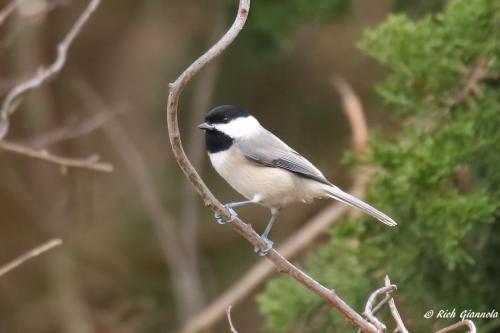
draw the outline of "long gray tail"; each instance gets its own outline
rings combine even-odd
[[[333,185],[327,186],[325,186],[328,196],[332,198],[340,201],[347,204],[358,208],[377,219],[381,222],[389,226],[396,226],[397,224],[393,219],[368,204],[357,198],[343,191],[339,188]]]

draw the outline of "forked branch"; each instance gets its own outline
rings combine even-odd
[[[46,68],[41,68],[32,77],[25,81],[20,83],[11,89],[7,94],[2,104],[0,111],[0,149],[9,152],[41,160],[59,165],[64,170],[71,168],[82,168],[97,171],[111,172],[113,169],[112,164],[100,162],[97,155],[90,156],[89,158],[71,158],[59,156],[49,153],[47,149],[37,149],[12,142],[8,142],[3,140],[9,131],[11,115],[15,112],[22,100],[23,96],[32,90],[42,86],[61,71],[65,64],[70,46],[92,14],[97,8],[102,0],[90,0],[87,6],[65,37],[57,47],[57,56],[54,62]],[[4,11],[18,5],[21,1],[13,1]],[[73,137],[78,135],[78,133],[73,133]],[[72,135],[65,133],[68,136]]]
[[[104,172],[113,172],[113,165],[109,163],[99,161],[100,157],[96,154],[86,158],[73,158],[60,156],[52,154],[46,149],[36,149],[12,142],[0,140],[0,149],[9,152],[29,157],[58,165],[64,170],[68,168],[78,168]]]
[[[374,291],[369,297],[366,304],[365,308],[364,315],[372,324],[376,326],[378,330],[382,332],[386,330],[386,326],[376,318],[374,314],[375,312],[373,308],[375,302],[378,296],[384,294],[391,293],[395,291],[397,287],[394,285],[387,285]]]
[[[31,78],[19,84],[9,91],[2,104],[0,111],[0,140],[4,138],[9,129],[9,117],[15,112],[21,101],[22,96],[28,92],[42,85],[59,73],[62,69],[66,62],[68,51],[72,43],[80,32],[85,24],[101,2],[101,0],[91,0],[86,8],[57,48],[57,56],[54,62],[46,68],[41,69]]]
[[[180,96],[189,81],[207,65],[225,50],[236,37],[243,27],[248,15],[250,7],[250,0],[240,0],[237,16],[233,24],[221,39],[204,54],[190,65],[174,82],[169,85],[170,89],[167,108],[167,119],[170,141],[174,155],[180,167],[200,196],[204,204],[224,219],[230,219],[229,213],[210,191],[191,164],[184,151],[181,140],[177,117],[177,112]],[[335,307],[351,322],[365,332],[376,333],[376,328],[366,320],[339,297],[333,290],[326,288],[292,264],[274,249],[267,256],[274,264],[279,271],[287,273],[300,283],[322,298],[329,304]],[[264,250],[266,245],[252,227],[236,217],[230,225],[233,229],[255,246]]]

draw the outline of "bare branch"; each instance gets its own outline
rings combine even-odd
[[[374,314],[374,315],[389,301],[392,297],[392,295],[393,291],[388,291],[390,292],[387,292],[385,297],[372,309],[372,314]]]
[[[229,213],[210,191],[191,164],[184,151],[181,141],[177,118],[177,110],[180,96],[187,83],[205,66],[224,51],[236,37],[243,27],[248,15],[250,4],[250,0],[240,0],[237,16],[232,26],[221,39],[204,54],[196,60],[179,76],[175,82],[169,85],[170,89],[167,108],[167,119],[170,141],[174,155],[180,167],[199,194],[205,205],[224,219],[230,219]],[[368,322],[339,297],[333,290],[326,288],[292,264],[274,249],[266,257],[273,262],[279,271],[285,272],[340,311],[348,320],[366,332],[376,332],[376,328]],[[245,223],[240,218],[235,218],[233,222],[228,225],[255,246],[263,250],[267,246],[251,226]]]
[[[186,333],[192,333],[204,331],[211,326],[218,320],[222,318],[228,306],[237,304],[254,290],[270,275],[275,271],[274,263],[267,261],[260,261],[252,267],[237,281],[221,295],[187,323],[181,332]],[[333,202],[309,220],[293,235],[277,248],[277,252],[281,253],[286,258],[292,258],[312,244],[316,238],[323,234],[325,230],[335,223],[348,212],[352,211],[351,207],[337,202]],[[368,131],[361,102],[347,83],[343,81],[343,89],[339,90],[344,106],[343,110],[346,114],[351,128],[353,148],[357,155],[361,155],[362,150],[366,147],[367,136]],[[348,192],[358,197],[362,198],[370,179],[371,170],[364,167],[358,167],[356,171],[356,177]]]
[[[369,297],[366,304],[365,308],[364,315],[372,324],[376,326],[378,330],[384,332],[386,329],[385,325],[378,320],[374,315],[373,306],[377,297],[382,294],[393,293],[396,289],[396,285],[388,285],[390,286],[385,286],[374,291]]]
[[[199,135],[199,130],[197,126],[209,108],[212,102],[213,96],[221,66],[221,58],[214,61],[200,74],[196,83],[193,88],[189,117],[186,135],[189,139],[186,146],[186,152],[189,157],[194,168],[202,171],[206,157],[206,153],[203,135]],[[183,258],[191,268],[192,273],[200,276],[199,246],[198,241],[198,229],[200,217],[198,206],[198,197],[191,184],[188,179],[184,179],[182,184],[181,201],[181,223],[176,225],[180,234],[184,247]],[[189,307],[182,311],[183,323],[203,310],[206,303],[206,295],[200,281],[197,285],[190,288],[192,296],[189,302]],[[213,22],[213,27],[209,33],[208,45],[212,45],[225,31],[225,11],[222,7],[222,1],[216,1],[216,11]],[[187,301],[187,297],[182,298]]]
[[[368,133],[366,121],[361,101],[355,93],[350,85],[340,76],[333,76],[332,83],[341,96],[343,104],[343,109],[349,119],[349,123],[351,127],[353,145],[355,150],[358,155],[366,148],[368,141]]]
[[[130,181],[135,183],[138,190],[138,199],[142,201],[145,210],[149,216],[155,229],[164,258],[170,270],[176,272],[172,277],[171,282],[179,320],[184,321],[188,309],[192,308],[193,300],[201,294],[198,290],[203,290],[199,275],[194,272],[189,262],[185,260],[185,252],[177,228],[178,224],[165,208],[162,201],[146,161],[137,144],[131,137],[124,125],[120,125],[120,121],[113,121],[104,127],[104,133],[108,138],[113,148],[122,159],[129,170]],[[89,109],[99,113],[108,114],[113,112],[111,107],[85,80],[81,79],[75,82],[75,88]]]
[[[372,309],[372,314],[375,315],[392,297],[392,295],[391,295],[393,291],[388,291],[390,292],[387,292],[385,297]],[[361,330],[358,329],[357,333],[361,333]]]
[[[227,308],[226,312],[227,314],[227,319],[230,327],[230,331],[233,333],[238,333],[238,332],[233,325],[231,318],[231,311],[232,307],[230,304]]]
[[[40,245],[13,260],[0,268],[0,277],[21,265],[25,262],[36,257],[45,252],[53,248],[62,244],[63,243],[61,239],[53,239]]]
[[[114,117],[128,112],[128,110],[113,110],[108,112],[95,114],[75,124],[68,124],[37,136],[22,140],[22,143],[32,147],[39,148],[48,146],[65,141],[81,137],[89,134],[100,128],[108,121]]]
[[[409,333],[405,326],[399,313],[396,306],[395,301],[393,297],[392,296],[389,300],[389,306],[391,314],[393,317],[397,325],[397,328],[398,332],[403,333]],[[384,279],[385,285],[387,286],[391,285],[390,279],[389,278],[387,274]],[[388,293],[387,296],[389,296]]]
[[[20,104],[22,95],[42,85],[61,71],[66,61],[68,51],[72,43],[101,1],[102,0],[90,0],[88,5],[63,40],[57,47],[57,55],[56,59],[49,67],[41,69],[30,79],[19,84],[9,91],[2,105],[0,112],[0,140],[4,138],[9,129],[9,118],[15,111]]]
[[[451,331],[459,327],[463,326],[467,326],[468,328],[468,333],[476,333],[476,328],[474,324],[471,320],[463,320],[456,323],[441,329],[435,332],[436,333],[443,333]]]
[[[113,166],[108,163],[99,162],[99,155],[94,155],[84,159],[70,158],[51,154],[45,149],[35,149],[11,142],[0,140],[0,149],[10,152],[56,164],[65,169],[70,167],[73,168],[82,168],[96,171],[109,172],[113,172]]]

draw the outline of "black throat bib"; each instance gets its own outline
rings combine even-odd
[[[205,134],[206,146],[209,153],[215,153],[219,152],[224,151],[230,148],[233,143],[234,139],[223,133],[217,130],[207,130]]]

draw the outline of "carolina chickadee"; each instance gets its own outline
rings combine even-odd
[[[322,198],[329,197],[358,208],[389,226],[395,226],[396,222],[388,216],[362,201],[331,184],[315,166],[273,134],[260,125],[257,119],[244,110],[236,106],[224,105],[213,109],[206,115],[204,124],[197,126],[205,131],[206,146],[211,163],[217,172],[238,192],[249,200],[225,204],[233,217],[228,221],[224,221],[217,215],[216,220],[221,224],[229,222],[237,216],[232,208],[252,203],[257,203],[269,208],[272,215],[261,237],[268,245],[266,251],[256,250],[260,255],[266,255],[272,248],[273,242],[268,239],[269,232],[277,218],[281,208],[289,203],[301,201],[307,203],[316,198]]]

